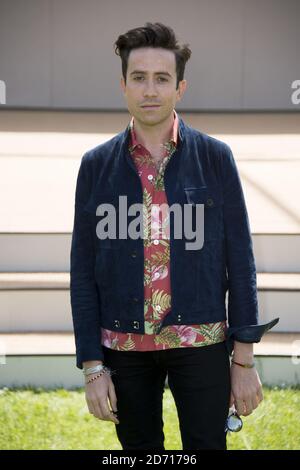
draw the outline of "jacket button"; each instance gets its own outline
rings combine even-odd
[[[114,326],[119,328],[120,326],[120,322],[118,320],[114,320]]]
[[[212,205],[213,207],[214,203],[213,199],[209,198],[207,200],[207,205],[211,207]]]
[[[135,297],[131,300],[134,300],[132,301],[136,303],[139,302],[139,299]]]
[[[135,329],[139,329],[139,322],[137,321],[133,321],[133,328]]]
[[[182,315],[178,314],[177,319],[180,323],[181,320],[181,316]]]
[[[135,251],[134,251],[131,253],[131,257],[134,258],[138,257],[137,256],[137,252]]]

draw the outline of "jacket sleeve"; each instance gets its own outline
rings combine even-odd
[[[88,159],[89,156],[87,152],[82,158],[78,174],[76,187],[74,221],[71,246],[70,261],[70,297],[76,349],[76,365],[79,369],[83,368],[82,362],[92,360],[103,360],[103,352],[101,344],[100,307],[99,294],[97,290],[94,273],[95,263],[95,256],[93,218],[93,214],[87,211],[86,207],[92,188],[92,175],[88,168],[90,163]]]
[[[258,315],[257,283],[255,262],[249,220],[241,182],[236,163],[231,150],[229,146],[225,143],[223,157],[223,172],[224,210],[224,224],[227,274],[228,278],[228,317],[227,346],[230,353],[232,352],[234,340],[247,343],[259,342],[264,333],[278,323],[279,317],[266,324],[258,324]]]

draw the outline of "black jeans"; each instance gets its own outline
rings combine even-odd
[[[176,405],[178,416],[183,450],[213,449],[226,450],[226,441],[225,424],[229,409],[230,389],[230,368],[229,355],[224,342],[207,346],[170,349],[166,350],[141,352],[137,351],[118,351],[103,347],[105,364],[116,372],[112,376],[116,393],[119,424],[115,425],[118,438],[123,450],[140,449],[156,451],[164,450],[164,439],[162,410],[163,396],[166,378],[168,374],[168,383]]]

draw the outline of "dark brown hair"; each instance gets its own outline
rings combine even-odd
[[[176,70],[177,78],[176,89],[178,89],[179,81],[183,80],[184,76],[185,65],[191,55],[191,51],[188,44],[179,44],[174,32],[170,27],[158,22],[154,23],[146,22],[145,26],[132,29],[119,36],[117,40],[114,44],[115,48],[115,53],[121,57],[122,63],[122,73],[126,84],[126,79],[128,64],[128,58],[131,50],[143,47],[164,48],[174,52],[176,61]]]

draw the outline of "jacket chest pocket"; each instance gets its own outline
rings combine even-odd
[[[216,185],[215,186],[194,188],[184,187],[186,202],[192,206],[192,217],[193,229],[200,230],[204,230],[204,246],[206,241],[220,240],[224,235],[223,212],[223,204],[224,206],[223,194],[220,186]],[[203,217],[199,222],[196,218],[196,204],[202,204],[204,210]]]

